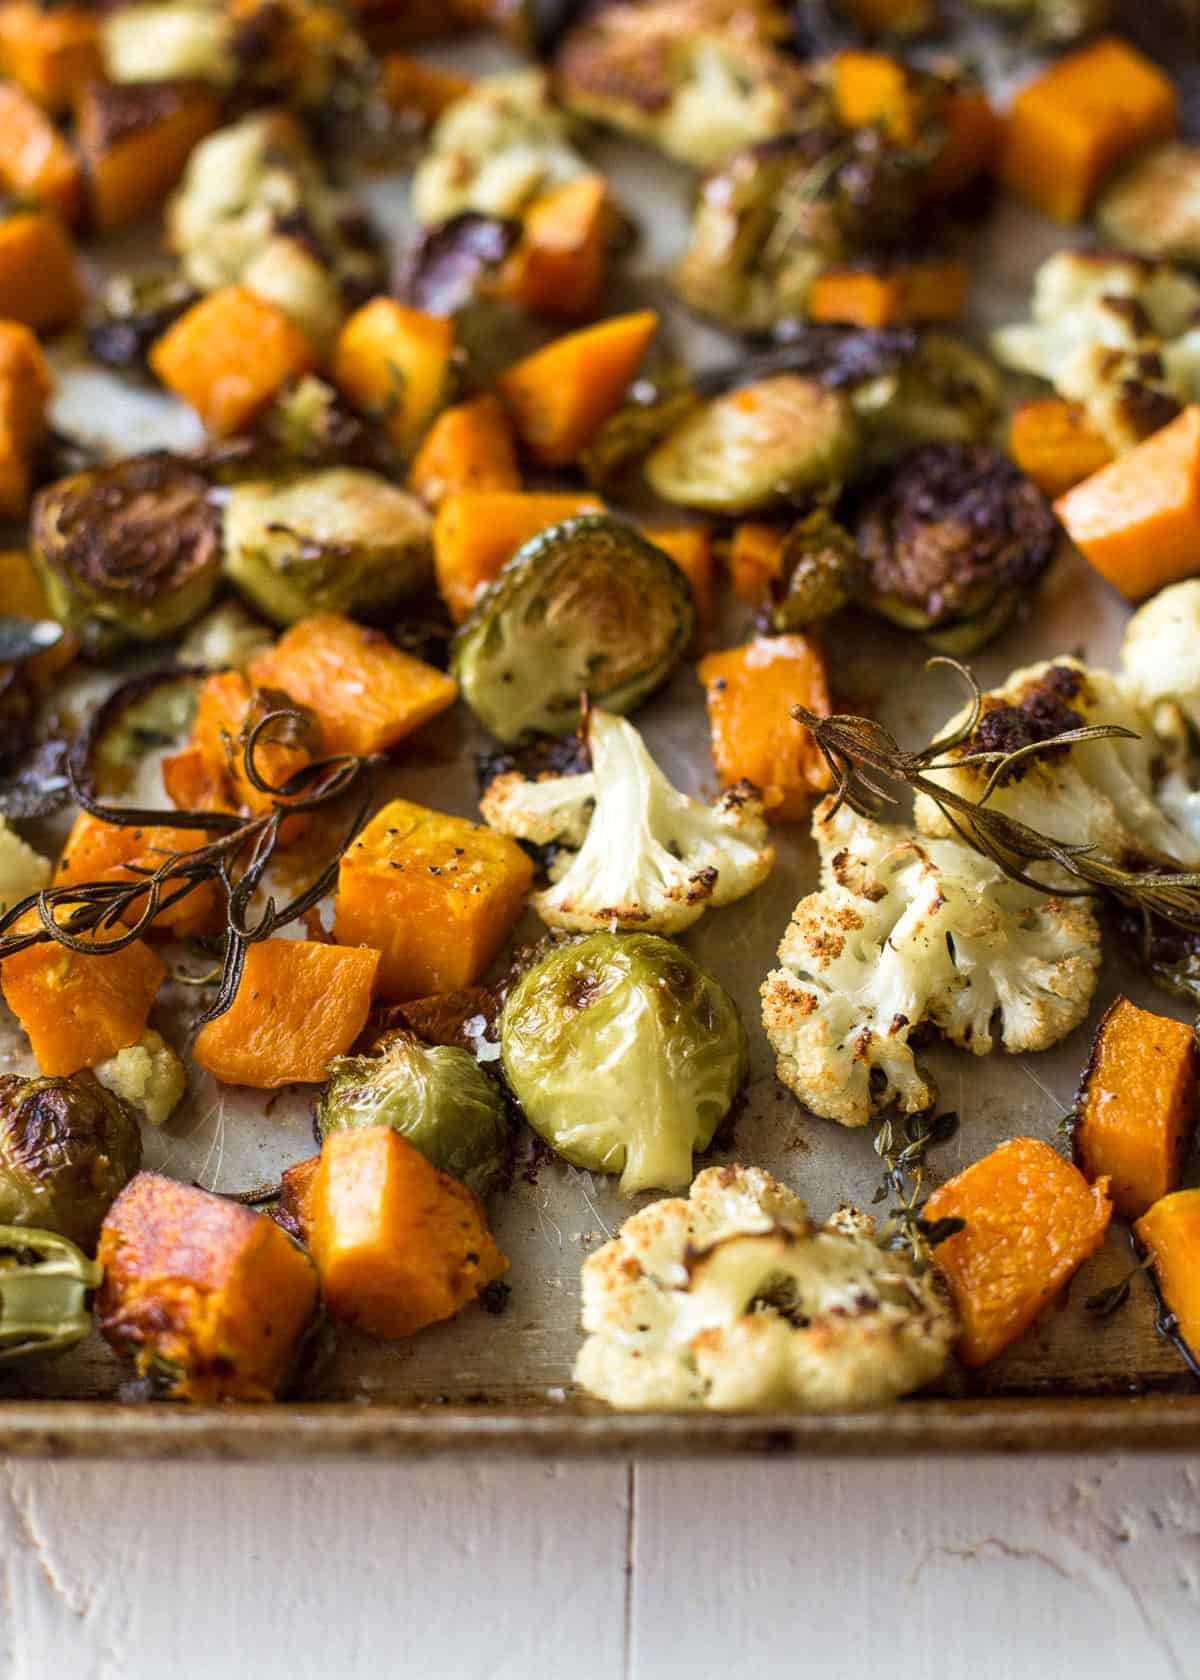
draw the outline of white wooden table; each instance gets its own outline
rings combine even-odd
[[[964,1460],[887,1463],[572,1464],[236,1466],[0,1465],[0,1675],[5,1680],[309,1680],[533,1680],[562,1673],[574,1680],[740,1680],[776,1669],[856,1680],[880,1672],[921,1680],[1191,1680],[1200,1673],[1200,1466],[1184,1457]]]

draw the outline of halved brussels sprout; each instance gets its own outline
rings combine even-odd
[[[180,745],[188,734],[197,703],[201,678],[198,672],[170,668],[133,677],[111,692],[90,720],[86,759],[96,793],[103,797],[127,793],[146,764],[164,750]]]
[[[1200,146],[1174,139],[1140,155],[1105,191],[1097,206],[1096,219],[1102,234],[1118,248],[1147,258],[1194,266],[1200,263]]]
[[[950,333],[930,331],[920,334],[910,352],[898,356],[889,369],[852,387],[851,400],[863,434],[863,468],[889,462],[922,443],[971,441],[987,437],[1000,410],[1002,391],[1000,377],[993,363],[961,339]]]
[[[10,1363],[29,1357],[45,1357],[65,1351],[86,1337],[93,1326],[88,1297],[102,1282],[102,1268],[85,1256],[72,1242],[54,1232],[10,1225],[0,1226],[0,1363]]]
[[[736,1098],[747,1068],[747,1040],[736,1006],[717,981],[676,944],[657,935],[602,933],[554,945],[521,977],[507,998],[500,1020],[503,1071],[532,1128],[572,1165],[596,1172],[621,1175],[621,1191],[682,1188],[691,1181],[693,1152],[706,1147]]]
[[[88,1252],[93,1252],[103,1218],[112,1200],[141,1167],[141,1132],[131,1109],[86,1070],[67,1078],[3,1076],[0,1080],[0,1223],[60,1232]]]
[[[224,517],[225,568],[232,581],[253,604],[277,623],[292,624],[313,613],[333,611],[360,617],[384,614],[428,582],[432,575],[432,521],[421,503],[377,475],[351,468],[330,468],[279,483],[271,481],[242,483],[231,492]]]
[[[386,1034],[375,1055],[337,1058],[330,1066],[328,1083],[318,1105],[317,1122],[322,1139],[332,1132],[377,1125],[390,1125],[438,1168],[467,1184],[480,1198],[487,1195],[504,1168],[509,1153],[509,1127],[503,1095],[467,1049],[422,1043],[412,1034],[398,1031]]]
[[[520,548],[485,592],[455,639],[451,668],[468,705],[495,736],[511,742],[528,733],[561,734],[577,723],[582,693],[611,712],[627,713],[665,680],[690,641],[694,619],[690,589],[682,572],[667,555],[624,522],[605,515],[581,515],[547,528]]]
[[[676,428],[646,461],[646,478],[662,499],[692,508],[731,513],[747,513],[805,497],[836,485],[856,468],[859,446],[859,428],[847,397],[810,376],[782,373],[747,384],[710,402]]]
[[[797,523],[788,534],[784,546],[782,576],[771,615],[772,629],[781,632],[796,630],[836,615],[855,595],[861,569],[857,548],[849,533],[826,509],[818,508]]]
[[[30,529],[32,551],[53,615],[78,632],[88,653],[106,656],[131,642],[160,640],[183,628],[207,608],[221,577],[219,519],[206,479],[183,461],[164,454],[150,454],[74,475],[47,486],[34,497]]]
[[[619,484],[649,453],[665,437],[697,409],[700,400],[682,373],[672,371],[660,379],[638,379],[630,389],[622,405],[601,428],[579,456],[579,465],[588,483],[596,489],[607,490]]]

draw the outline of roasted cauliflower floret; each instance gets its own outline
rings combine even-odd
[[[761,1169],[734,1166],[706,1169],[695,1179],[688,1198],[661,1200],[627,1219],[616,1238],[588,1258],[582,1269],[584,1341],[573,1373],[581,1387],[618,1408],[743,1410],[785,1406],[815,1412],[880,1405],[934,1380],[944,1367],[957,1323],[937,1271],[918,1271],[908,1255],[879,1246],[871,1218],[846,1207],[820,1228],[813,1225],[801,1200]]]
[[[0,815],[0,912],[36,892],[40,892],[50,881],[52,867],[49,861],[30,846],[10,827],[4,818]]]
[[[1172,737],[1178,733],[1170,711],[1177,709],[1196,732],[1200,733],[1200,579],[1189,579],[1162,590],[1136,611],[1127,625],[1120,656],[1122,677],[1136,702],[1153,713],[1157,732]]]
[[[805,69],[776,45],[781,15],[775,6],[759,0],[616,0],[592,9],[568,33],[555,58],[558,93],[571,110],[642,139],[682,163],[709,169],[735,150],[811,124],[825,108],[827,98]]]
[[[590,714],[587,727],[592,769],[585,773],[530,781],[514,770],[494,779],[480,803],[487,824],[513,837],[560,848],[549,868],[551,886],[533,896],[533,906],[548,926],[578,931],[606,928],[676,933],[698,920],[707,909],[731,904],[760,886],[775,861],[757,791],[746,784],[727,790],[713,807],[678,792],[659,769],[632,723],[598,709]]]
[[[1069,250],[1059,252],[1043,263],[1035,274],[1030,323],[1003,328],[993,335],[993,351],[1005,366],[1049,380],[1061,397],[1080,406],[1117,454],[1129,449],[1172,418],[1180,406],[1196,400],[1200,390],[1200,283],[1175,268],[1129,255]]]
[[[957,840],[927,840],[904,827],[879,824],[826,801],[815,813],[813,829],[821,855],[821,887],[799,903],[778,950],[781,967],[769,974],[761,990],[765,1031],[777,1054],[779,1077],[815,1115],[858,1127],[895,1102],[907,1113],[930,1107],[936,1094],[915,1060],[908,1040],[919,1025],[934,1025],[952,1042],[980,1056],[999,1044],[1012,1053],[1050,1048],[1083,1020],[1096,985],[1100,942],[1095,917],[1084,899],[1045,897],[1014,882],[987,858]]]
[[[1001,687],[984,694],[981,720],[970,738],[941,757],[951,761],[979,752],[1011,752],[1085,726],[1110,725],[1132,731],[1135,738],[1111,737],[1048,751],[1017,764],[990,796],[990,807],[1053,839],[1094,848],[1101,857],[1134,871],[1167,859],[1190,869],[1200,864],[1200,812],[1190,809],[1175,778],[1161,779],[1163,747],[1131,683],[1065,656],[1013,672]],[[965,798],[978,799],[994,766],[990,762],[928,771],[929,776]],[[923,833],[940,836],[952,832],[945,816],[927,795],[916,801],[916,823]],[[949,731],[967,719],[965,710],[946,727]]]
[[[136,1042],[94,1068],[95,1077],[110,1091],[127,1103],[151,1125],[159,1126],[165,1123],[184,1096],[188,1079],[182,1061],[170,1044],[156,1031],[146,1028]]]
[[[516,217],[538,196],[587,172],[589,166],[573,145],[569,119],[552,101],[546,74],[533,68],[479,79],[468,94],[452,103],[436,124],[428,147],[412,178],[412,207],[422,224],[437,224],[468,210],[494,217]]]
[[[1172,139],[1140,155],[1103,194],[1095,214],[1102,234],[1121,248],[1150,259],[1192,265],[1200,264],[1200,146]]]
[[[238,72],[231,24],[226,6],[219,0],[156,0],[152,3],[124,5],[105,13],[101,27],[101,42],[106,73],[114,82],[139,82],[178,79],[197,79],[223,87],[232,87]]]

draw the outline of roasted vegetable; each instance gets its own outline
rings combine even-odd
[[[0,518],[22,519],[28,508],[35,452],[46,436],[49,405],[55,381],[46,358],[29,328],[17,322],[0,321]],[[22,611],[11,577],[4,577],[2,600],[7,611]],[[38,607],[50,613],[48,600]]]
[[[598,490],[621,485],[626,478],[633,478],[649,451],[699,406],[699,399],[681,369],[669,367],[654,376],[640,374],[626,392],[623,400],[580,453],[578,463],[588,483]]]
[[[853,523],[859,552],[860,582],[853,592],[865,606],[905,628],[932,632],[935,645],[947,653],[970,653],[999,631],[1029,594],[1052,559],[1059,544],[1058,526],[1040,490],[997,451],[984,444],[929,444],[899,459],[879,485],[864,494]]]
[[[1197,1257],[1200,1252],[1200,1189],[1179,1190],[1161,1199],[1138,1220],[1134,1228],[1136,1238],[1150,1260],[1169,1327],[1177,1334],[1194,1363],[1200,1356],[1200,1302],[1197,1298]]]
[[[273,644],[274,635],[271,629],[249,613],[235,598],[221,602],[191,626],[178,646],[177,655],[181,666],[216,672],[232,669],[241,671]]]
[[[691,639],[694,617],[688,584],[672,560],[622,522],[599,515],[583,515],[547,528],[519,549],[478,603],[456,639],[451,667],[467,703],[487,728],[504,741],[514,741],[527,732],[562,733],[575,722],[581,693],[588,691],[594,703],[616,713],[632,710],[667,677]]]
[[[807,297],[807,314],[812,321],[848,323],[870,328],[954,321],[961,314],[967,287],[967,267],[961,260],[933,255],[927,258],[877,258],[823,269],[815,277]]]
[[[433,424],[411,464],[408,477],[409,488],[431,508],[436,508],[449,496],[467,492],[514,492],[522,488],[512,432],[503,408],[496,397],[487,392],[469,401],[446,409]]]
[[[217,289],[185,311],[152,346],[147,359],[152,371],[173,394],[196,410],[207,429],[216,436],[225,436],[246,427],[268,404],[287,381],[311,370],[317,359],[316,348],[283,311],[242,285]]]
[[[97,80],[86,85],[78,95],[75,108],[76,132],[84,167],[90,216],[98,231],[106,235],[131,224],[159,204],[180,179],[193,148],[218,124],[221,106],[210,90],[192,83],[166,81],[122,85]]]
[[[50,207],[68,225],[74,224],[82,214],[84,197],[81,167],[75,152],[44,111],[14,83],[0,81],[0,187],[18,199]]]
[[[276,645],[250,662],[249,673],[255,683],[280,690],[311,709],[319,721],[325,752],[364,754],[385,751],[453,704],[458,691],[452,678],[400,650],[381,632],[365,628],[338,614],[328,613],[304,618],[285,633]]]
[[[32,551],[55,615],[78,631],[91,652],[107,653],[131,642],[160,640],[183,627],[207,608],[220,580],[219,522],[206,479],[181,460],[157,454],[137,457],[62,480],[37,494],[31,518]]]
[[[1177,93],[1169,78],[1127,42],[1111,35],[1059,59],[1019,91],[1006,116],[999,165],[1001,179],[1011,192],[1060,222],[1081,220],[1099,188],[1118,164],[1149,144],[1169,138],[1176,131]]]
[[[363,618],[380,618],[432,578],[431,522],[420,503],[379,476],[351,468],[332,468],[283,481],[242,483],[231,492],[224,514],[224,563],[227,574],[250,601],[276,623],[292,624],[313,613],[339,612]]]
[[[779,1406],[818,1413],[878,1405],[934,1379],[944,1366],[955,1330],[955,1319],[935,1269],[918,1270],[909,1256],[881,1245],[870,1217],[843,1206],[824,1227],[814,1227],[801,1200],[763,1170],[732,1165],[705,1169],[693,1182],[687,1199],[660,1200],[627,1219],[616,1237],[587,1259],[582,1269],[584,1342],[575,1365],[575,1380],[588,1391],[622,1410],[706,1408],[727,1412]]]
[[[857,465],[858,429],[850,403],[842,394],[805,375],[778,374],[752,383],[715,399],[686,420],[653,450],[646,463],[646,476],[655,493],[673,503],[719,512],[746,513],[811,496],[841,481]]]
[[[72,827],[53,877],[57,885],[114,880],[129,880],[158,867],[168,853],[183,853],[205,845],[209,837],[204,831],[166,826],[133,826],[110,824],[86,812],[80,812]],[[219,916],[219,896],[214,882],[201,882],[195,889],[160,911],[153,924],[155,930],[172,932],[179,937],[216,934],[223,931]],[[128,921],[135,921],[138,912],[129,912]]]
[[[0,7],[0,70],[41,106],[55,114],[68,110],[78,90],[101,73],[98,19],[91,5],[67,3],[46,7],[33,0],[5,0]]]
[[[380,953],[376,990],[384,999],[401,1001],[470,986],[480,979],[522,913],[532,877],[531,861],[515,842],[465,819],[424,808],[405,800],[392,800],[363,829],[342,857],[335,903],[334,935],[344,945],[368,945]]]
[[[332,1062],[348,1050],[366,1023],[379,956],[378,951],[290,939],[264,939],[249,945],[239,989],[229,1011],[202,1026],[191,1049],[194,1061],[223,1082],[270,1090],[294,1082],[321,1082]]]
[[[1128,599],[1137,600],[1170,583],[1194,574],[1200,561],[1200,406],[1190,406],[1167,426],[1060,497],[1054,509],[1071,539],[1094,567]]]
[[[101,1280],[103,1270],[68,1240],[52,1232],[19,1227],[0,1227],[0,1364],[55,1355],[77,1344],[91,1332],[93,1322],[88,1299]]]
[[[787,634],[763,638],[705,657],[696,671],[706,690],[713,759],[723,785],[732,789],[745,781],[761,789],[762,809],[769,820],[798,821],[807,818],[816,796],[829,788],[829,772],[809,732],[790,715],[797,702],[824,716],[831,710],[825,663],[818,645],[804,635]]]
[[[11,908],[48,885],[51,875],[51,862],[37,852],[12,829],[4,817],[0,815],[0,912]]]
[[[1166,141],[1139,156],[1105,191],[1096,208],[1096,220],[1102,235],[1117,248],[1151,259],[1194,267],[1200,264],[1200,147],[1181,141]]]
[[[575,178],[538,196],[524,213],[520,240],[500,280],[500,290],[530,312],[563,320],[583,320],[595,314],[600,304],[609,251],[618,222],[605,176],[594,173]]]
[[[562,337],[510,367],[497,381],[497,387],[512,416],[520,440],[540,465],[565,467],[579,457],[618,408],[656,330],[659,318],[653,310],[645,310],[611,318]]]
[[[1107,1010],[1098,1028],[1077,1098],[1072,1137],[1075,1163],[1090,1181],[1107,1180],[1114,1211],[1123,1218],[1137,1219],[1161,1198],[1178,1189],[1197,1118],[1198,1055],[1192,1026],[1138,1009],[1126,998],[1119,996]]]
[[[245,752],[252,733],[272,713],[286,712],[256,739],[255,770],[274,788],[281,787],[319,756],[323,745],[321,728],[314,713],[291,695],[273,686],[252,683],[241,671],[223,670],[212,673],[200,686],[188,741],[182,751],[162,759],[162,780],[170,798],[182,809],[240,812],[247,816],[268,815],[275,807],[276,794],[264,790],[247,774]],[[279,836],[281,845],[293,842],[308,824],[307,813],[299,812],[284,821]],[[199,760],[198,772],[192,754]]]
[[[88,351],[99,361],[111,367],[145,369],[150,348],[166,329],[197,300],[197,292],[173,264],[115,274],[104,285],[87,326]]]
[[[89,1253],[94,1251],[102,1220],[112,1201],[141,1166],[141,1138],[134,1112],[87,1070],[66,1078],[23,1078],[13,1075],[0,1076],[0,1225],[42,1228],[60,1233]]]
[[[386,104],[399,120],[402,130],[420,134],[431,127],[452,104],[470,93],[473,84],[469,78],[404,53],[390,52],[383,56],[379,69],[379,92]]]
[[[187,1085],[187,1074],[181,1059],[170,1045],[154,1029],[145,1029],[135,1044],[126,1047],[94,1068],[95,1078],[108,1090],[127,1104],[145,1122],[154,1126],[162,1126],[182,1101]]]
[[[888,463],[924,443],[986,440],[1000,404],[1001,385],[994,366],[974,348],[947,331],[927,330],[874,375],[848,379],[850,398],[864,438],[861,467]]]
[[[297,1202],[300,1229],[318,1267],[325,1306],[331,1317],[383,1338],[401,1338],[455,1315],[507,1270],[508,1262],[496,1247],[479,1201],[465,1185],[434,1167],[422,1153],[388,1125],[334,1132],[323,1143],[320,1159]]]
[[[270,1401],[292,1378],[318,1304],[318,1280],[312,1261],[276,1222],[237,1203],[153,1173],[143,1172],[133,1180],[107,1213],[97,1251],[105,1276],[95,1302],[100,1331],[117,1353],[134,1359],[139,1376],[151,1379],[165,1397],[204,1403],[226,1400]]]
[[[167,79],[198,80],[222,89],[231,87],[238,76],[238,65],[233,48],[229,6],[209,0],[135,0],[104,12],[101,25],[104,63],[108,74],[116,83],[137,83]]]
[[[1013,407],[1005,447],[1015,463],[1047,497],[1056,498],[1112,460],[1112,451],[1106,439],[1092,427],[1081,407],[1057,397],[1029,398]]]
[[[7,321],[21,322],[39,331],[61,328],[75,321],[82,311],[84,294],[76,254],[70,237],[55,211],[33,209],[6,216],[0,223],[0,315]]]
[[[713,620],[715,581],[715,567],[711,528],[707,524],[663,525],[655,524],[642,526],[642,532],[647,540],[667,553],[687,579],[692,596],[696,627],[694,645],[701,644]]]
[[[584,1170],[621,1175],[620,1188],[625,1195],[652,1188],[676,1189],[691,1181],[693,1151],[706,1148],[739,1092],[747,1067],[747,1039],[735,1005],[716,980],[677,945],[654,934],[602,932],[554,945],[526,970],[507,997],[500,1020],[503,1071],[529,1123],[558,1154]]]
[[[1100,933],[1088,900],[1042,894],[1009,879],[994,862],[956,840],[929,841],[902,826],[883,825],[827,800],[816,812],[813,829],[821,857],[821,888],[800,901],[779,947],[780,967],[768,975],[761,989],[764,1029],[778,1056],[778,1076],[813,1113],[847,1126],[861,1126],[895,1102],[907,1114],[929,1109],[937,1093],[912,1054],[911,1037],[926,1023],[974,1055],[988,1054],[999,1042],[1012,1054],[1052,1047],[1085,1018],[1098,979]]]
[[[1048,1144],[1028,1137],[1008,1140],[934,1191],[925,1204],[923,1216],[930,1224],[943,1219],[963,1220],[963,1228],[937,1245],[937,1265],[949,1285],[962,1327],[956,1351],[966,1365],[978,1368],[997,1356],[1046,1309],[1081,1264],[1101,1246],[1112,1213],[1105,1179],[1092,1186]]]
[[[371,1126],[388,1125],[421,1152],[435,1167],[466,1184],[477,1195],[484,1198],[502,1172],[509,1154],[509,1129],[504,1101],[497,1083],[484,1073],[470,1050],[444,1045],[428,1046],[406,1031],[388,1032],[373,1055],[342,1058],[331,1064],[329,1082],[317,1108],[317,1125],[322,1139],[336,1132]]]
[[[590,763],[588,770],[529,779],[517,771],[499,775],[487,786],[480,810],[491,828],[533,844],[554,846],[549,887],[533,895],[533,905],[547,926],[576,931],[608,928],[675,934],[697,921],[710,909],[737,902],[762,884],[774,863],[757,789],[741,782],[711,806],[680,793],[659,769],[632,723],[591,707],[582,731]]]
[[[773,584],[785,575],[785,548],[788,538],[787,527],[762,521],[746,520],[738,523],[729,540],[726,557],[731,586],[739,599],[750,605],[759,606],[765,601]],[[845,603],[843,597],[833,611]]]
[[[434,551],[438,588],[455,623],[468,619],[473,607],[515,554],[538,533],[581,514],[603,514],[604,504],[594,496],[583,494],[511,490],[465,490],[447,496],[439,506],[434,525]]]
[[[334,350],[332,370],[336,385],[353,404],[382,423],[400,454],[410,455],[453,390],[454,327],[451,321],[406,308],[389,298],[377,297],[366,304],[343,325]]]

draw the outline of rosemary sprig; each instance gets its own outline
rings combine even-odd
[[[1111,738],[1136,738],[1133,732],[1116,725],[1084,726],[1009,752],[981,751],[946,757],[974,735],[982,712],[982,692],[972,672],[958,661],[941,655],[927,663],[948,666],[960,676],[970,691],[971,705],[964,723],[916,752],[904,751],[887,728],[875,720],[849,714],[820,717],[798,704],[791,714],[811,731],[834,777],[834,812],[844,803],[863,816],[874,816],[883,804],[895,804],[898,785],[928,797],[939,809],[960,839],[994,861],[1010,878],[1044,893],[1048,884],[1028,873],[1030,864],[1051,863],[1082,884],[1075,888],[1055,888],[1060,894],[1085,895],[1104,893],[1140,913],[1148,935],[1154,917],[1192,933],[1200,933],[1200,873],[1164,870],[1130,871],[1099,855],[1093,846],[1071,843],[1042,834],[988,804],[993,794],[1024,761],[1085,742]],[[973,800],[933,779],[930,773],[972,765],[991,768],[980,799]]]
[[[243,746],[243,769],[249,784],[272,801],[269,811],[249,818],[222,811],[154,810],[108,804],[97,797],[90,762],[100,718],[79,738],[68,765],[72,796],[81,808],[105,822],[119,826],[166,826],[206,831],[215,838],[191,852],[165,851],[159,867],[137,871],[131,879],[52,885],[17,902],[0,916],[0,961],[36,944],[52,941],[83,956],[108,955],[135,942],[163,912],[208,881],[217,884],[224,898],[226,922],[216,996],[200,1024],[225,1014],[236,995],[249,945],[267,938],[314,907],[335,882],[340,859],[365,820],[372,798],[368,788],[330,861],[301,891],[280,904],[270,895],[256,921],[249,920],[252,902],[277,849],[281,825],[292,814],[317,810],[349,793],[383,764],[382,756],[335,755],[306,764],[278,785],[261,772],[256,755],[274,726],[304,724],[303,715],[284,707],[264,715],[248,733]],[[36,912],[38,925],[12,932],[31,910]]]

